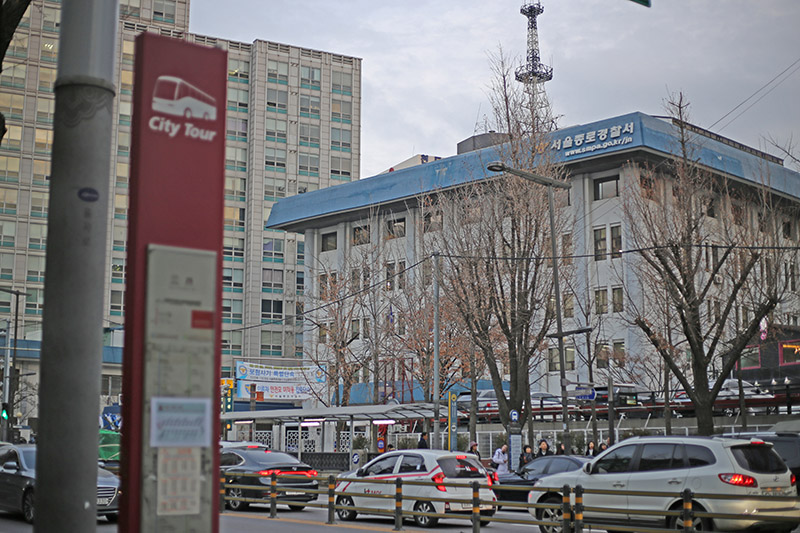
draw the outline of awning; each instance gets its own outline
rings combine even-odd
[[[431,418],[434,416],[434,407],[432,403],[412,403],[405,404],[367,405],[305,409],[288,409],[228,412],[221,415],[221,419],[235,421],[244,420],[270,421],[283,423],[292,422],[301,422],[305,420],[324,421],[350,421],[397,420]],[[446,415],[447,407],[443,405],[440,409],[440,416]]]

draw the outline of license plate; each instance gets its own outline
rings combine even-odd
[[[784,496],[784,490],[781,488],[766,488],[761,491],[762,496]]]
[[[305,494],[304,492],[300,491],[286,491],[284,494],[288,496],[298,495],[302,495]]]
[[[97,506],[108,506],[111,502],[112,498],[97,498]]]

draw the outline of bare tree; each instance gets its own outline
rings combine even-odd
[[[672,96],[666,105],[678,133],[676,156],[655,167],[641,168],[639,183],[629,184],[623,209],[634,257],[631,263],[636,283],[626,283],[635,290],[628,293],[632,320],[683,387],[694,404],[700,434],[708,435],[714,431],[713,404],[725,378],[729,376],[742,351],[758,331],[762,320],[769,316],[783,300],[788,280],[782,273],[784,263],[796,263],[796,251],[783,247],[781,233],[784,219],[797,220],[797,210],[770,193],[767,164],[761,177],[762,183],[747,186],[733,183],[706,170],[693,155],[702,139],[688,130],[688,104],[683,94]],[[688,369],[680,363],[688,359]]]
[[[437,202],[443,214],[443,237],[438,244],[443,258],[442,274],[444,291],[461,317],[473,342],[481,352],[498,398],[500,419],[506,426],[510,423],[509,412],[530,404],[530,368],[549,329],[555,313],[550,305],[552,290],[550,239],[551,235],[546,196],[541,186],[513,176],[503,176],[489,179],[482,174],[458,190],[438,196]],[[493,109],[495,129],[506,134],[508,140],[489,156],[515,168],[526,169],[557,179],[563,179],[565,173],[537,150],[546,132],[537,130],[536,125],[544,123],[536,118],[542,112],[514,80],[513,70],[501,51],[492,61],[494,76],[489,96]],[[510,382],[509,398],[504,397],[503,382],[507,374]],[[554,234],[560,236],[564,221],[560,215]],[[565,196],[558,195],[560,206],[566,203]]]

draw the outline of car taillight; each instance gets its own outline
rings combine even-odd
[[[796,483],[796,476],[793,474],[792,474],[790,479],[791,483],[791,485],[795,485]]]
[[[440,472],[436,474],[431,478],[434,483],[437,483],[436,487],[437,489],[438,490],[442,492],[446,492],[447,490],[445,486],[441,484],[441,483],[445,482],[444,481],[445,475],[444,477],[443,473]]]
[[[311,469],[313,470],[310,470],[303,472],[306,476],[310,477],[314,477],[318,476],[318,471]]]
[[[493,483],[492,474],[491,476],[488,472],[486,476],[487,478],[487,482],[489,487],[492,487]]]
[[[272,475],[273,474],[277,475],[281,475],[282,471],[275,469],[271,469],[269,470],[265,470],[259,471],[259,475],[262,476],[267,477]]]
[[[719,478],[722,482],[733,485],[747,487],[758,487],[757,481],[752,477],[747,475],[741,474],[719,474]]]

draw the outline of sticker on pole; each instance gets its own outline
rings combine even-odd
[[[519,420],[519,414],[517,410],[511,410],[509,413],[510,420],[513,422],[518,422]]]

